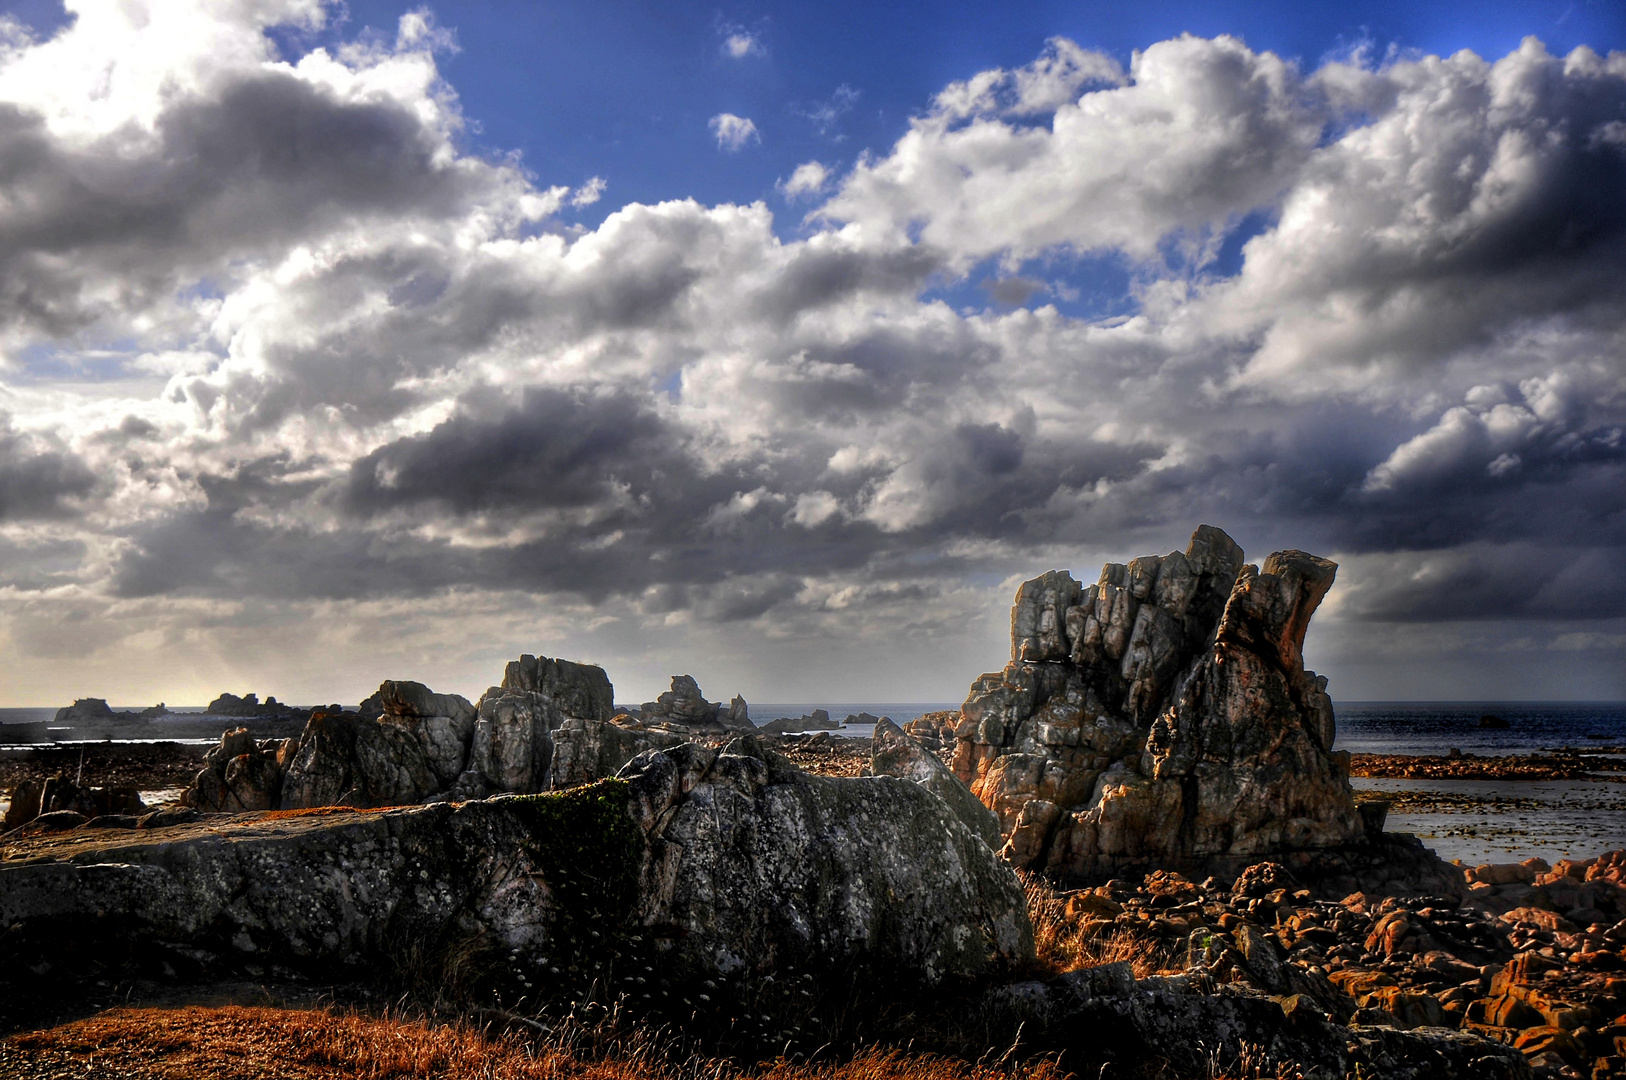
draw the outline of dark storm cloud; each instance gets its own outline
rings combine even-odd
[[[0,522],[65,518],[78,515],[72,501],[90,495],[97,485],[96,477],[80,457],[62,449],[41,445],[38,440],[11,430],[9,418],[0,413]]]
[[[0,188],[9,195],[0,208],[0,320],[61,338],[114,309],[134,310],[167,296],[182,273],[205,274],[233,256],[265,258],[310,235],[318,235],[362,218],[393,220],[407,214],[442,217],[460,212],[504,183],[501,172],[466,159],[451,165],[436,159],[440,135],[403,104],[376,98],[349,102],[288,72],[262,72],[237,78],[208,99],[181,98],[161,113],[151,134],[125,127],[80,146],[52,137],[40,116],[0,103]],[[110,298],[99,286],[115,280]]]

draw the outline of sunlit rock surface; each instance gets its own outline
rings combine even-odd
[[[1245,860],[1277,851],[1335,847],[1363,836],[1343,759],[1331,750],[1335,725],[1324,679],[1304,670],[1301,651],[1308,622],[1335,579],[1335,564],[1299,551],[1276,552],[1259,567],[1244,564],[1241,548],[1217,528],[1201,526],[1185,551],[1105,565],[1096,583],[1084,586],[1065,572],[1051,571],[1020,586],[1012,614],[1012,660],[1003,671],[979,677],[962,708],[953,761],[954,771],[998,816],[1012,863],[1069,878],[1100,878],[1130,866],[1190,866],[1214,859]]]

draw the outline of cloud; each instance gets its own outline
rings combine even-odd
[[[788,180],[782,181],[779,186],[786,198],[790,199],[815,195],[823,191],[830,177],[829,170],[818,161],[809,161],[798,166],[792,173]]]
[[[64,621],[75,610],[107,627],[107,671],[160,667],[167,647],[250,657],[253,636],[309,624],[329,656],[433,657],[477,692],[503,654],[548,648],[634,670],[729,656],[741,680],[803,667],[879,689],[907,675],[952,697],[998,653],[1011,581],[1054,566],[1091,576],[1101,560],[1178,548],[1200,520],[1228,527],[1256,558],[1279,546],[1323,551],[1345,566],[1318,628],[1363,672],[1361,633],[1402,634],[1418,656],[1545,626],[1571,645],[1526,650],[1543,663],[1602,663],[1617,654],[1626,547],[1626,322],[1619,116],[1626,105],[1626,59],[1525,47],[1493,62],[1466,54],[1300,67],[1227,38],[1152,42],[1126,66],[1058,38],[1029,66],[970,74],[934,95],[896,143],[842,173],[810,160],[779,185],[784,197],[826,200],[789,236],[766,203],[705,205],[688,198],[613,207],[595,227],[557,228],[541,219],[606,196],[602,177],[571,187],[465,151],[461,107],[436,66],[433,24],[283,60],[264,34],[274,24],[318,25],[326,8],[153,7],[166,32],[147,32],[138,5],[88,6],[50,41],[14,43],[0,65],[0,403],[0,631],[25,643],[31,679],[70,680]],[[1071,307],[1083,254],[1128,267],[1128,310],[1091,320]],[[711,124],[722,150],[761,140],[750,120],[722,113]],[[288,644],[286,658],[239,661],[303,671],[317,655]]]
[[[712,117],[707,126],[716,138],[719,149],[736,152],[750,144],[760,142],[760,133],[752,120],[729,113],[721,113]]]
[[[844,83],[837,86],[829,98],[799,111],[812,122],[819,135],[828,135],[838,122],[853,109],[861,95],[859,91]]]
[[[607,181],[602,177],[594,176],[575,190],[570,197],[570,205],[579,208],[598,203],[607,187]]]
[[[96,477],[80,457],[51,444],[54,440],[42,439],[17,432],[9,424],[10,417],[0,414],[0,484],[0,523],[23,520],[63,518],[77,514],[76,503],[91,494],[97,485]]]
[[[736,60],[740,60],[753,56],[766,56],[766,48],[755,34],[747,30],[735,27],[729,30],[723,39],[721,49],[724,55]]]

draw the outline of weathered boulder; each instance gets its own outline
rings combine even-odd
[[[207,812],[240,812],[275,809],[280,803],[282,783],[290,752],[286,739],[255,743],[246,727],[223,733],[220,743],[205,755],[205,765],[181,799],[182,804]]]
[[[552,788],[563,789],[614,776],[629,762],[644,751],[677,746],[685,741],[677,735],[657,730],[635,730],[606,721],[569,718],[553,733]]]
[[[45,780],[40,792],[39,816],[65,811],[80,813],[89,818],[119,814],[139,814],[146,809],[140,798],[138,789],[132,785],[83,786],[61,774]]]
[[[420,682],[386,680],[379,688],[381,721],[410,733],[418,742],[425,763],[433,774],[437,788],[449,787],[464,770],[477,717],[477,708],[460,695],[434,693]]]
[[[503,977],[557,986],[560,967],[602,961],[615,949],[643,950],[659,976],[685,986],[685,979],[834,971],[918,985],[991,972],[1003,962],[1032,959],[1032,935],[1017,878],[931,793],[891,777],[840,779],[809,776],[744,736],[720,752],[689,744],[644,752],[624,770],[624,777],[559,793],[371,812],[220,816],[112,832],[86,828],[77,814],[64,832],[9,843],[0,867],[0,996],[33,992],[44,961],[57,976],[74,977],[79,961],[98,978],[119,963],[204,965],[215,974],[273,966],[329,979],[376,966],[404,947],[487,949]]]
[[[79,724],[111,721],[119,719],[119,715],[112,710],[105,699],[86,698],[75,700],[72,705],[60,708],[55,714],[53,722],[57,724]]]
[[[479,778],[487,791],[524,793],[547,790],[551,787],[552,731],[564,718],[556,702],[539,692],[494,686],[481,696],[468,755],[468,771]]]
[[[376,704],[376,716],[326,708],[314,711],[298,739],[256,744],[246,728],[226,733],[182,801],[201,810],[236,812],[260,809],[302,809],[340,805],[367,808],[474,799],[497,793],[531,794],[611,776],[638,752],[682,741],[672,734],[631,730],[606,722],[613,690],[601,668],[526,655],[508,665],[502,686],[489,688],[476,706],[459,695],[436,693],[417,681],[385,681],[369,700]],[[556,733],[562,724],[570,727],[556,744]]]
[[[943,762],[890,720],[883,718],[877,722],[874,730],[871,764],[871,774],[893,776],[919,784],[943,800],[956,817],[995,851],[1003,846],[998,819]]]
[[[302,719],[309,715],[310,710],[284,705],[271,695],[262,703],[254,692],[240,697],[228,692],[220,695],[210,702],[205,711],[209,715],[243,718],[282,719]]]
[[[934,983],[987,973],[1033,954],[1033,936],[1020,883],[983,841],[923,786],[886,775],[852,778],[809,775],[747,734],[714,751],[694,744],[642,754],[623,769],[650,845],[640,905],[643,921],[661,940],[664,961],[681,973],[733,977],[858,971],[892,982]]]
[[[25,779],[18,782],[11,792],[7,811],[0,823],[0,832],[6,832],[19,827],[39,817],[43,786],[39,781]]]
[[[603,667],[525,654],[507,665],[501,685],[502,689],[539,694],[555,704],[560,715],[593,720],[608,720],[614,712],[613,688]]]
[[[1338,847],[1362,835],[1344,759],[1331,751],[1335,723],[1324,680],[1303,669],[1302,645],[1310,617],[1334,581],[1335,564],[1300,551],[1275,552],[1260,569],[1243,565],[1242,551],[1223,531],[1202,525],[1184,551],[1105,566],[1096,584],[1086,587],[1053,570],[1019,588],[1012,616],[1012,660],[1003,671],[977,679],[960,713],[953,770],[1000,818],[1007,856],[1019,867],[1041,868],[1062,878],[1097,879],[1134,866],[1196,867],[1212,860],[1250,860],[1271,852]]]

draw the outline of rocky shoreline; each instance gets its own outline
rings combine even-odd
[[[1303,634],[1337,567],[1306,552],[1278,552],[1254,567],[1224,532],[1203,525],[1186,550],[1107,566],[1092,586],[1057,570],[1022,585],[1013,608],[1011,663],[976,680],[962,708],[898,726],[876,717],[873,740],[755,731],[743,698],[711,703],[687,675],[654,702],[620,710],[602,668],[525,654],[476,703],[405,680],[386,681],[357,711],[318,707],[286,738],[235,727],[201,758],[177,807],[130,806],[124,787],[53,775],[0,839],[0,1013],[16,1019],[116,991],[228,979],[418,986],[451,1006],[542,1018],[551,1010],[608,1007],[755,1055],[873,1038],[900,1045],[950,1030],[1055,1059],[1079,1075],[1373,1077],[1611,1077],[1626,1073],[1626,852],[1578,862],[1451,866],[1408,836],[1385,832],[1386,802],[1355,797],[1325,681],[1302,667]],[[1601,752],[1496,764],[1467,756],[1358,764],[1427,775],[1574,768],[1607,776]],[[831,719],[812,713],[792,723],[823,729]]]

